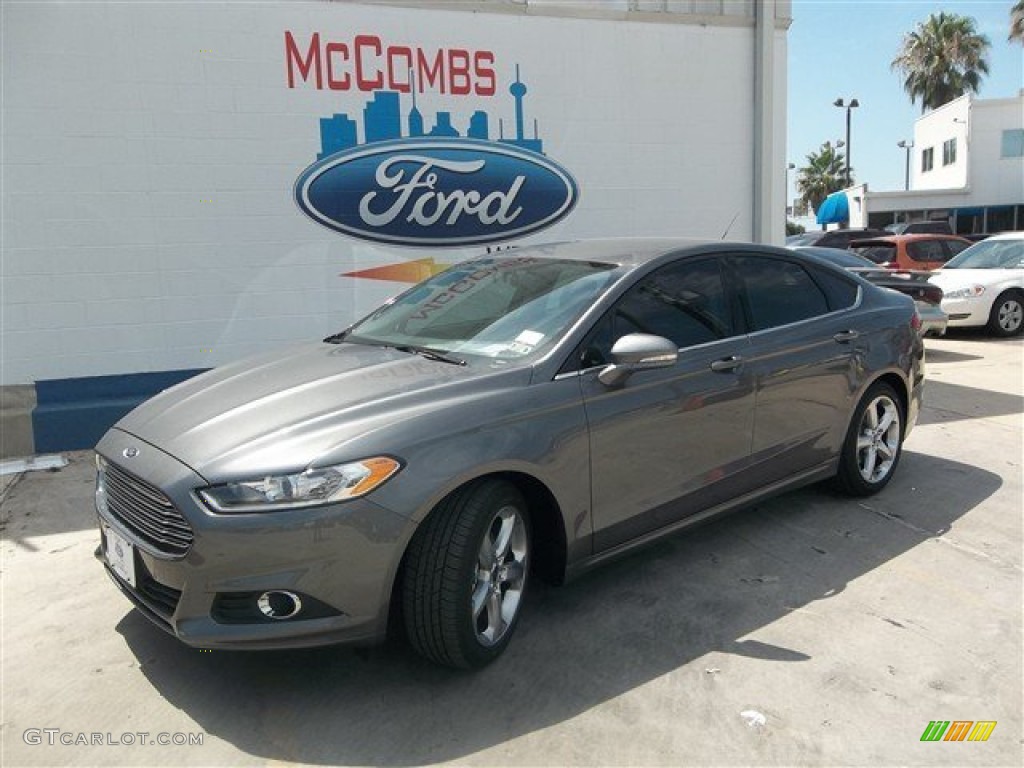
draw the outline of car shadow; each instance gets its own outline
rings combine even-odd
[[[926,348],[926,361],[929,363],[947,363],[970,362],[984,359],[984,355],[975,355],[952,351],[929,345]],[[931,380],[929,378],[929,385]]]
[[[774,663],[800,664],[810,658],[809,649],[780,647],[745,638],[788,614],[841,593],[847,584],[924,542],[943,536],[956,520],[994,493],[1003,481],[995,474],[972,466],[907,451],[895,480],[880,494],[865,500],[848,499],[819,486],[793,492],[663,541],[560,588],[536,585],[524,606],[521,624],[505,656],[476,674],[443,669],[422,660],[398,640],[377,648],[248,653],[192,650],[156,628],[133,610],[116,626],[154,689],[209,733],[247,753],[270,760],[320,764],[413,765],[466,758],[474,753],[565,721],[713,652],[737,654]],[[899,627],[900,615],[876,617]]]
[[[924,425],[979,418],[989,418],[1021,414],[1024,410],[1024,396],[949,383],[933,377],[926,382],[926,397],[928,406],[920,412],[917,424]]]

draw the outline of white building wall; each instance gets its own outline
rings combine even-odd
[[[970,96],[963,96],[919,118],[915,123],[911,190],[943,189],[966,186],[968,179],[968,122],[971,101]],[[956,148],[956,160],[946,165],[943,155],[944,143],[954,140]],[[932,156],[932,169],[924,170],[923,159],[930,149]]]
[[[972,196],[982,204],[991,205],[1024,203],[1024,157],[1001,157],[1003,131],[1024,129],[1024,91],[1016,97],[1008,99],[976,100],[972,103],[969,127],[971,134],[969,159],[970,171],[970,188]]]
[[[754,26],[748,23],[717,25],[640,23],[505,13],[483,14],[337,3],[278,4],[120,3],[5,4],[3,9],[2,384],[26,384],[46,379],[214,366],[282,342],[320,337],[337,330],[404,287],[399,283],[343,277],[345,272],[429,257],[451,262],[481,252],[481,248],[437,253],[381,246],[348,238],[315,224],[294,205],[291,186],[319,151],[319,119],[342,111],[358,117],[368,94],[287,86],[284,33],[344,40],[363,31],[396,43],[495,51],[499,90],[485,106],[510,117],[508,86],[517,62],[528,85],[527,117],[538,120],[546,152],[576,176],[581,200],[573,214],[528,241],[627,235],[674,235],[719,238],[732,219],[731,239],[750,239],[752,232]],[[462,130],[479,103],[425,94],[418,105],[427,114],[449,109]],[[775,137],[776,167],[783,168],[784,127]],[[776,56],[785,62],[785,30],[776,33]],[[785,92],[785,66],[777,66],[776,92]]]
[[[867,209],[872,214],[893,213],[901,222],[908,214],[919,215],[924,212],[941,217],[966,209],[976,213],[974,224],[980,226],[980,209],[1007,206],[1024,206],[1024,157],[1002,157],[1003,132],[1024,129],[1024,89],[1016,97],[980,100],[964,96],[918,119],[915,124],[911,191],[871,191],[867,196]],[[946,168],[942,168],[942,143],[957,136],[957,161]],[[929,146],[934,148],[935,170],[930,173],[921,173],[921,155]],[[1023,219],[1017,213],[1018,228]]]

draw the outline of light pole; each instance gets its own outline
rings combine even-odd
[[[837,98],[834,103],[834,106],[846,109],[846,131],[845,176],[846,187],[849,187],[851,182],[850,177],[850,158],[851,140],[850,136],[851,124],[851,110],[860,106],[859,101],[855,98],[851,99],[847,105],[843,98]]]
[[[790,211],[789,172],[797,167],[793,162],[789,162],[786,167],[785,182],[785,205],[787,220],[788,221]],[[795,209],[793,213],[795,216]]]
[[[911,140],[900,140],[897,145],[899,147],[905,149],[906,153],[905,176],[905,190],[909,190],[909,180],[910,162],[911,150],[914,146],[914,142]]]

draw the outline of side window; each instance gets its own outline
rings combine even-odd
[[[724,338],[734,333],[730,304],[723,282],[719,262],[713,258],[667,266],[649,276],[628,291],[594,327],[583,343],[578,359],[581,369],[603,365],[610,361],[610,350],[616,340],[631,333],[643,333],[664,336],[683,348]],[[571,361],[562,370],[572,370],[574,366]]]
[[[613,334],[615,339],[631,333],[646,333],[668,338],[681,348],[714,341],[732,334],[729,306],[722,280],[718,260],[706,259],[700,261],[671,265],[656,272],[643,280],[623,297],[612,310]]]
[[[826,295],[802,266],[785,260],[754,256],[736,256],[734,260],[736,271],[744,287],[753,330],[762,330],[796,322],[830,312]]]
[[[942,241],[949,254],[943,258],[947,260],[958,254],[972,244],[968,242],[962,242],[955,240]]]
[[[815,281],[825,293],[830,312],[852,307],[857,299],[859,289],[857,285],[844,277],[827,270],[814,267],[808,267]]]
[[[908,242],[906,246],[907,252],[912,260],[918,262],[943,262],[949,258],[943,248],[941,241],[935,240],[925,240],[916,242]]]

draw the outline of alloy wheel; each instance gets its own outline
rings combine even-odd
[[[863,414],[856,442],[858,468],[861,476],[867,482],[873,484],[880,482],[891,472],[898,455],[901,435],[900,412],[895,402],[886,395],[879,395],[868,405]]]
[[[505,506],[498,510],[486,530],[478,552],[476,571],[471,591],[472,615],[477,639],[483,646],[491,646],[501,641],[511,626],[519,609],[526,578],[528,538],[525,524],[518,509],[513,506]]]

